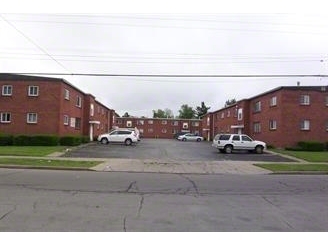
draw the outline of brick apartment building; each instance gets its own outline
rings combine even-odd
[[[328,86],[283,86],[263,93],[248,99],[243,99],[232,105],[207,114],[202,119],[203,130],[203,135],[212,140],[214,136],[219,133],[245,133],[256,139],[264,141],[269,145],[280,148],[294,146],[300,141],[311,141],[328,142]]]
[[[84,93],[64,79],[14,74],[0,74],[0,86],[1,90],[0,99],[0,133],[17,135],[22,134],[26,135],[47,134],[62,136],[70,135],[89,136],[91,140],[98,135],[111,129],[114,125],[116,116],[115,111],[98,102],[93,95]]]
[[[198,119],[183,119],[161,118],[147,118],[125,117],[117,117],[116,120],[116,126],[122,128],[132,128],[137,127],[140,132],[140,136],[144,138],[164,138],[168,139],[173,138],[175,133],[184,132],[188,132],[195,133],[201,135],[202,131],[202,121]]]

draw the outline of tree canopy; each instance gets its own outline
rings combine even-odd
[[[170,109],[167,108],[163,110],[161,109],[153,110],[153,118],[174,118],[173,111]]]
[[[191,119],[195,118],[196,114],[195,110],[191,107],[187,105],[189,104],[183,104],[180,109],[179,112],[179,118],[184,119]]]
[[[231,100],[227,100],[225,103],[225,104],[224,108],[225,107],[232,105],[236,103],[236,99],[229,99]]]
[[[204,102],[201,102],[201,106],[197,106],[196,109],[196,115],[199,119],[200,118],[206,114],[210,108],[211,107],[207,107]]]

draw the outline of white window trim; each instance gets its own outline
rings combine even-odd
[[[164,125],[168,124],[167,123],[167,120],[162,120],[161,124]]]
[[[310,105],[310,95],[301,95],[300,101],[300,105]]]
[[[39,86],[35,86],[31,85],[33,86],[28,86],[28,96],[35,97],[39,96]],[[36,94],[34,94],[34,88],[36,88]],[[33,93],[31,93],[31,89],[33,88]]]
[[[80,108],[82,107],[82,98],[79,96],[77,96],[76,102],[76,106]]]
[[[11,113],[6,112],[2,112],[0,115],[0,122],[3,123],[11,123]],[[9,114],[9,120],[8,122],[7,117]],[[3,116],[5,119],[6,120],[3,120]]]
[[[306,131],[310,130],[310,120],[303,120],[302,119],[300,128],[302,131]]]
[[[38,117],[37,113],[27,113],[27,123],[32,124],[36,124],[38,121]],[[30,121],[30,116],[34,116],[35,114],[35,121]]]
[[[70,98],[70,91],[67,89],[66,88],[64,93],[65,95],[64,96],[65,100],[69,100]]]
[[[269,129],[272,130],[276,130],[277,128],[277,121],[275,120],[270,120],[269,123]]]
[[[13,89],[12,85],[3,85],[2,88],[2,95],[5,96],[11,96],[12,94]],[[10,95],[8,92],[8,88],[10,88]],[[6,90],[6,94],[5,92],[5,88],[7,88]]]
[[[274,96],[270,98],[270,105],[271,107],[276,106],[277,106],[277,98],[278,97]]]
[[[165,128],[163,128],[161,132],[163,133],[167,133],[167,129]]]
[[[69,125],[69,116],[68,115],[64,115],[64,125]]]

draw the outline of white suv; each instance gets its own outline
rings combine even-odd
[[[230,153],[234,150],[245,150],[254,151],[259,154],[263,153],[263,150],[266,149],[266,143],[265,143],[261,141],[252,140],[249,136],[242,134],[241,135],[237,134],[217,134],[214,139],[212,145],[213,147],[218,148],[220,152],[224,153]]]
[[[137,135],[134,130],[126,129],[115,129],[109,133],[103,134],[98,136],[97,140],[103,144],[114,143],[125,143],[125,145],[130,145],[133,143],[137,143],[138,141]]]

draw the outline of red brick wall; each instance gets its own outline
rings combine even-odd
[[[11,113],[11,123],[0,123],[0,133],[19,134],[58,134],[58,128],[59,106],[60,98],[59,100],[60,85],[59,83],[34,81],[0,81],[0,89],[4,85],[12,85],[13,91],[12,96],[4,96],[0,95],[0,112],[7,112]],[[39,96],[28,96],[28,86],[39,86]],[[27,123],[27,113],[37,113],[37,123],[35,124]]]
[[[164,138],[168,139],[173,137],[175,133],[184,131],[187,132],[197,133],[202,136],[202,120],[194,120],[184,119],[186,120],[178,119],[169,119],[147,118],[130,118],[120,117],[116,119],[116,126],[121,128],[125,128],[129,127],[133,128],[136,127],[139,129],[141,137],[148,138]],[[177,122],[177,125],[173,125],[173,122]],[[127,124],[131,122],[131,125]]]

